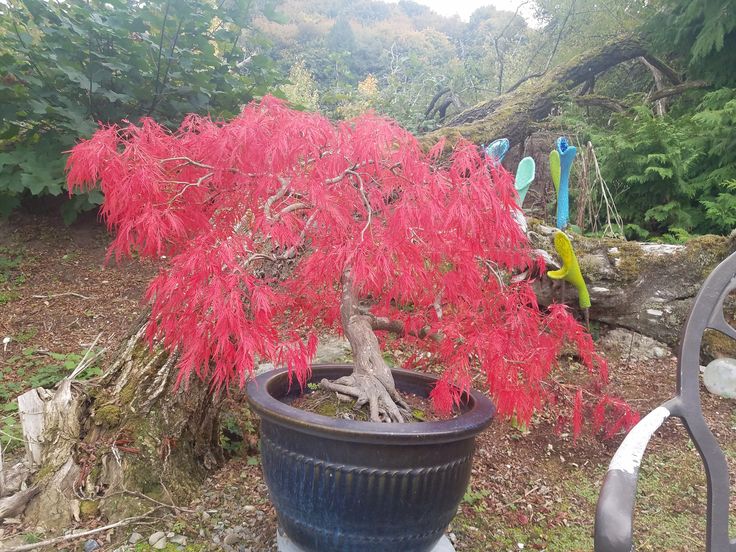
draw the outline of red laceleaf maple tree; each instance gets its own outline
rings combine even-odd
[[[106,198],[100,212],[115,235],[108,254],[168,257],[168,262],[146,292],[152,309],[148,336],[179,352],[180,382],[195,374],[215,386],[244,381],[259,360],[287,366],[303,386],[317,345],[317,328],[336,327],[348,337],[355,361],[352,375],[323,385],[368,405],[372,421],[403,421],[409,411],[397,391],[379,346],[389,335],[397,336],[416,349],[414,364],[440,364],[443,372],[431,396],[439,411],[448,411],[478,378],[494,399],[499,412],[526,422],[543,404],[563,398],[576,433],[582,424],[583,392],[554,384],[553,371],[563,347],[571,343],[590,372],[593,392],[585,394],[597,402],[596,420],[611,405],[619,410],[618,425],[632,423],[632,413],[598,392],[607,375],[605,364],[594,352],[591,338],[563,306],[540,309],[530,280],[509,277],[544,262],[537,258],[512,215],[516,207],[512,175],[484,159],[474,145],[460,141],[449,156],[442,156],[443,142],[424,153],[415,137],[390,120],[371,114],[336,124],[317,114],[295,111],[273,97],[247,105],[239,116],[226,123],[190,114],[174,133],[147,119],[136,125],[103,127],[73,148],[68,161],[69,190],[101,188]]]

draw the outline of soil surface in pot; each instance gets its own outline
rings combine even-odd
[[[367,405],[359,409],[354,408],[355,400],[351,398],[347,400],[342,400],[338,398],[336,393],[325,390],[318,386],[313,388],[314,384],[307,384],[311,387],[306,389],[304,393],[295,397],[291,395],[284,398],[284,402],[296,408],[329,417],[359,421],[369,422],[369,413]],[[433,407],[432,402],[429,398],[410,393],[399,391],[399,393],[412,410],[412,422],[428,422],[441,421],[454,418],[456,415],[446,416],[440,416]]]

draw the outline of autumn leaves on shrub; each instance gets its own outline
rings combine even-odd
[[[341,294],[344,285],[359,299],[360,316],[366,316],[381,343],[393,334],[415,350],[411,365],[440,369],[441,378],[431,397],[439,410],[447,413],[471,384],[487,388],[501,413],[527,422],[545,404],[553,403],[561,421],[570,421],[576,434],[586,417],[615,430],[636,420],[624,404],[601,393],[607,377],[605,363],[594,352],[591,338],[564,306],[539,307],[530,280],[510,277],[540,263],[511,214],[515,207],[513,179],[504,169],[487,163],[472,144],[461,141],[447,157],[441,142],[425,153],[414,137],[395,123],[371,114],[336,124],[317,114],[295,111],[274,98],[248,104],[238,117],[226,122],[190,115],[174,133],[147,119],[136,125],[104,127],[74,148],[68,161],[68,179],[71,190],[88,190],[99,186],[106,196],[101,213],[115,235],[109,254],[166,257],[168,264],[151,283],[146,296],[152,307],[149,337],[178,352],[181,382],[195,375],[217,387],[244,381],[259,361],[287,366],[302,385],[309,375],[319,332],[331,327],[341,330]],[[558,383],[555,368],[563,351],[574,351],[586,368],[576,379],[587,382],[582,389]]]

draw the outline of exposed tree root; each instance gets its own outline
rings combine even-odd
[[[332,382],[326,379],[321,380],[322,387],[344,396],[355,397],[355,409],[361,408],[367,404],[369,406],[370,420],[374,422],[389,422],[402,423],[412,418],[411,410],[392,384],[388,386],[377,377],[369,374],[359,374],[355,373]]]

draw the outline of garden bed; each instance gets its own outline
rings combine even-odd
[[[157,267],[137,262],[103,265],[109,239],[105,230],[91,216],[66,229],[56,219],[20,215],[0,224],[0,338],[12,338],[0,352],[3,445],[18,454],[18,429],[10,397],[41,381],[48,383],[63,376],[69,365],[100,336],[94,348],[109,348],[96,367],[101,370],[128,328],[144,312],[139,298]],[[557,551],[591,550],[594,508],[600,484],[621,436],[607,442],[586,433],[574,443],[571,434],[556,434],[553,417],[541,415],[530,432],[498,420],[480,436],[471,484],[449,531],[457,549],[471,551],[528,549]],[[124,543],[135,529],[144,536],[159,530],[186,534],[191,550],[248,549],[262,551],[274,549],[275,519],[260,472],[254,421],[248,417],[244,400],[236,391],[230,399],[224,439],[233,459],[207,481],[199,499],[169,518],[99,537],[109,551]],[[635,533],[639,550],[695,550],[704,548],[705,481],[697,454],[682,427],[672,421],[654,438],[643,464]],[[644,413],[672,395],[675,388],[675,359],[667,353],[663,358],[648,358],[635,353],[635,343],[619,342],[615,350],[608,351],[613,394],[620,395]],[[736,461],[736,404],[703,394],[704,410],[731,463],[732,480],[736,480],[733,465]],[[40,529],[13,523],[0,525],[1,537],[19,543],[56,536],[44,534]],[[91,517],[79,522],[79,527],[101,526],[107,521]],[[146,550],[146,545],[138,544],[134,550]],[[78,542],[68,550],[82,549]]]

